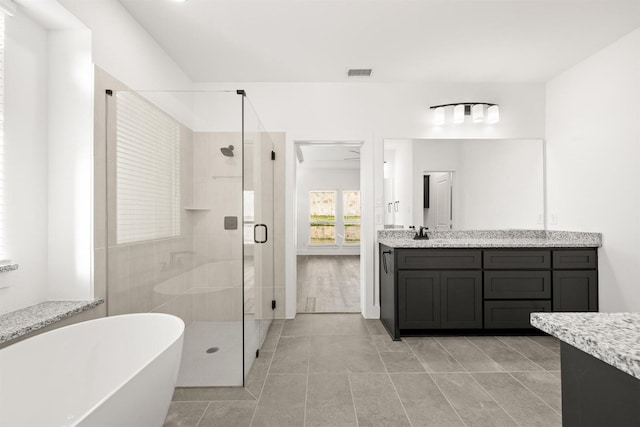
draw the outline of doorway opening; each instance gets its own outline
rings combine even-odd
[[[437,171],[435,172],[423,172],[423,181],[424,185],[423,190],[424,194],[423,215],[423,224],[431,230],[442,231],[454,229],[453,200],[453,191],[454,171]]]
[[[298,313],[361,313],[360,264],[361,201],[360,184],[360,153],[361,143],[343,142],[298,142],[296,146],[296,238],[297,295],[296,308]]]

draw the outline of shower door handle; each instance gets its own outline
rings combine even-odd
[[[260,244],[266,243],[268,239],[268,228],[266,224],[258,224],[254,225],[254,242]],[[256,235],[256,231],[258,227],[263,227],[264,229],[264,240],[257,240]]]

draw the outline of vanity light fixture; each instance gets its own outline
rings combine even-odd
[[[471,116],[473,123],[481,123],[494,124],[499,122],[499,105],[485,102],[463,102],[459,103],[454,103],[431,106],[430,109],[433,110],[433,124],[439,126],[446,124],[445,113],[446,107],[453,107],[453,123],[458,124],[464,123],[466,116]]]

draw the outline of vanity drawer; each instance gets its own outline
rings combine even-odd
[[[594,249],[581,249],[577,250],[553,250],[553,269],[595,269],[597,265],[597,251]]]
[[[484,299],[547,299],[551,298],[551,271],[484,271]]]
[[[484,269],[547,269],[551,268],[551,252],[547,250],[486,250],[484,253]]]
[[[484,327],[498,329],[526,329],[533,328],[530,324],[530,313],[535,312],[551,312],[551,301],[484,301]]]
[[[397,250],[397,269],[481,269],[481,250],[440,249],[405,249],[403,250]]]

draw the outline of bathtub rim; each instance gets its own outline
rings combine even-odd
[[[49,331],[24,340],[2,349],[0,351],[17,351],[26,344],[46,335],[53,334],[58,334],[66,330],[81,327],[87,327],[88,324],[96,322],[107,322],[111,319],[129,317],[153,317],[167,319],[174,323],[178,329],[176,335],[167,340],[167,345],[160,351],[148,358],[136,368],[118,384],[118,386],[107,392],[94,404],[82,412],[68,427],[74,427],[82,423],[85,419],[114,395],[128,384],[148,366],[158,359],[166,350],[172,347],[179,341],[183,340],[185,327],[184,321],[177,316],[164,313],[129,313],[119,315],[102,317],[77,323]],[[180,359],[177,364],[180,364]]]

